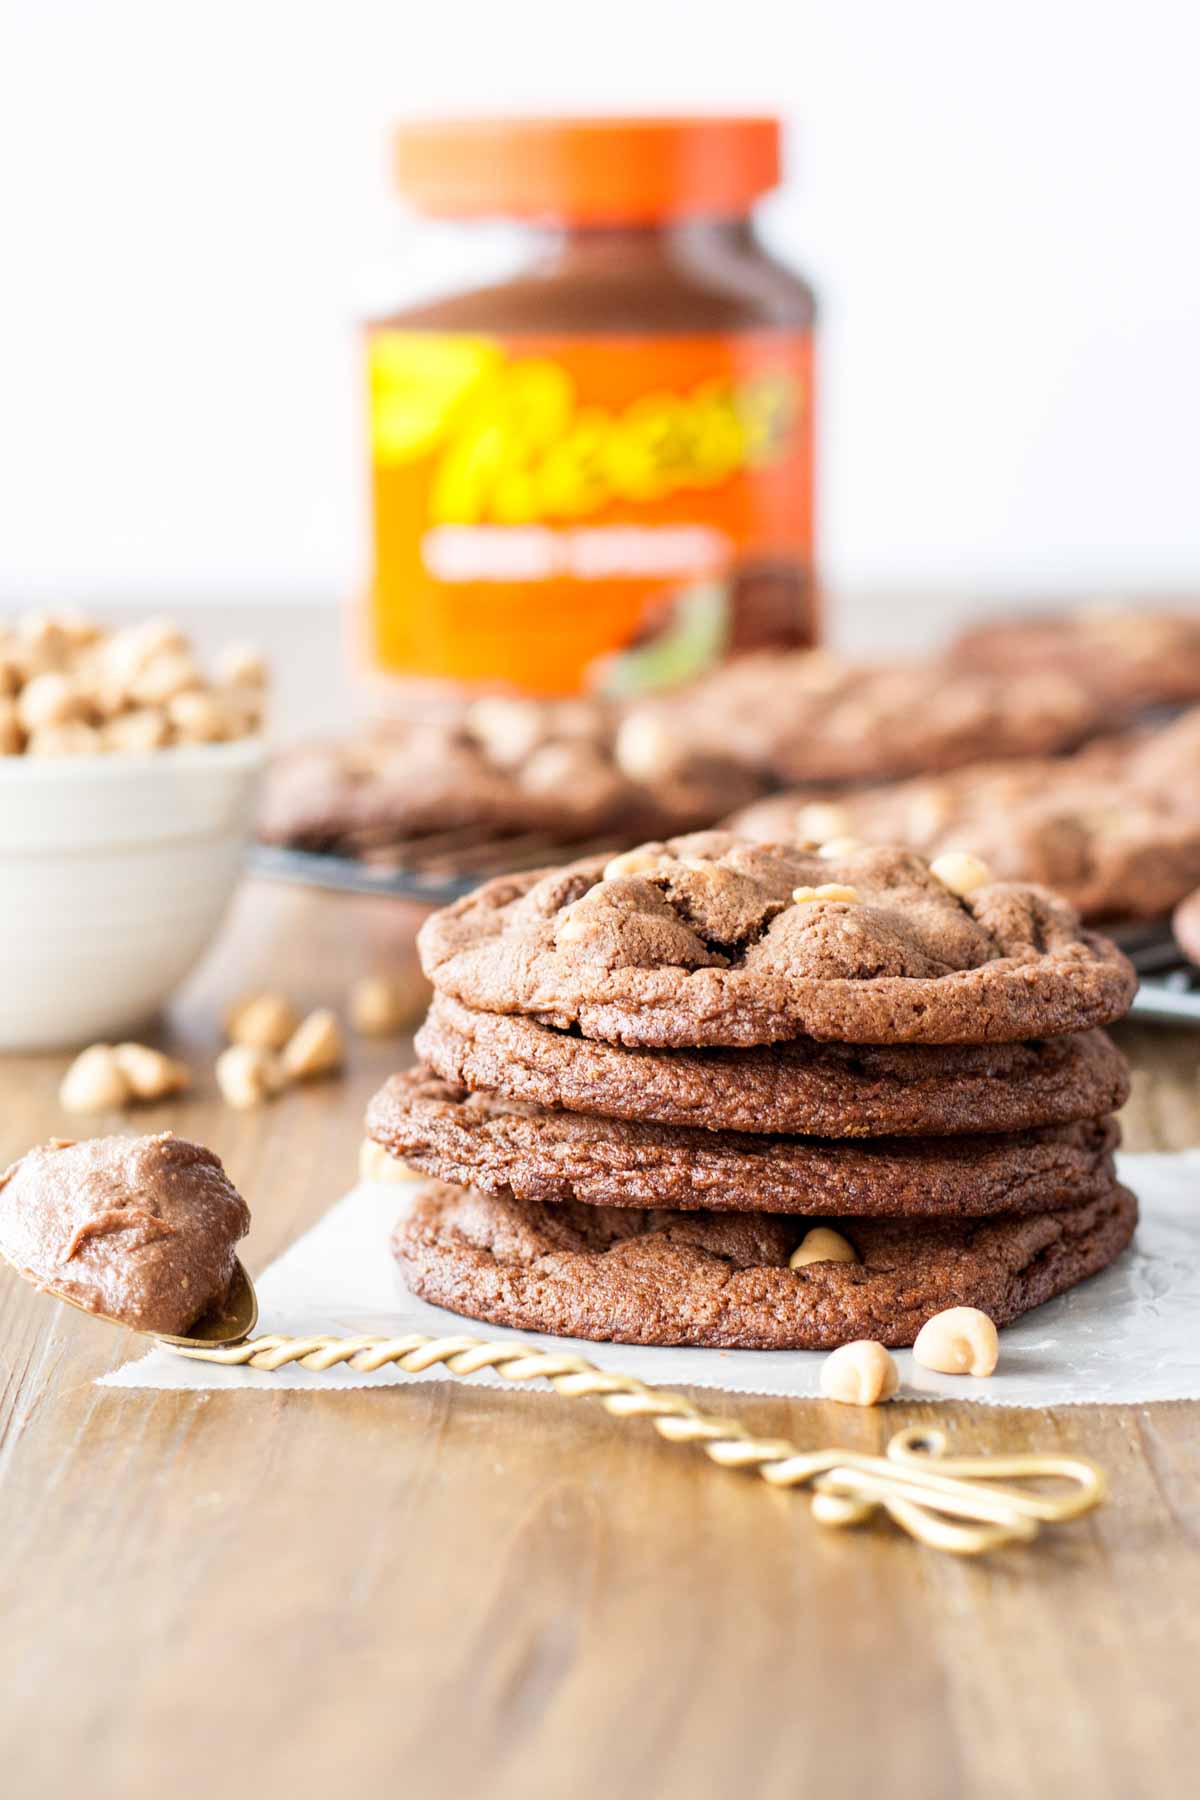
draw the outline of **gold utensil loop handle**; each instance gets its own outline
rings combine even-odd
[[[812,1515],[822,1524],[839,1527],[863,1524],[881,1509],[905,1532],[930,1547],[958,1555],[974,1555],[1035,1538],[1041,1524],[1074,1520],[1099,1505],[1108,1490],[1104,1473],[1087,1459],[1063,1455],[951,1456],[943,1432],[914,1426],[896,1433],[882,1456],[833,1448],[805,1452],[787,1440],[757,1438],[738,1421],[706,1413],[683,1395],[650,1387],[637,1378],[604,1371],[572,1352],[546,1352],[529,1345],[492,1343],[465,1335],[438,1337],[411,1333],[398,1336],[263,1336],[232,1347],[209,1349],[163,1346],[193,1360],[274,1371],[293,1363],[320,1373],[343,1364],[362,1374],[390,1365],[414,1374],[441,1364],[452,1375],[466,1377],[487,1369],[509,1381],[547,1380],[563,1397],[595,1398],[613,1418],[648,1418],[660,1436],[673,1443],[695,1444],[722,1467],[751,1470],[774,1487],[813,1486]],[[1000,1484],[1050,1478],[1069,1485],[1056,1493]]]

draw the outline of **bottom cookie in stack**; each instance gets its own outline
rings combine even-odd
[[[526,1202],[430,1180],[419,1187],[393,1237],[393,1249],[410,1288],[425,1300],[494,1324],[597,1341],[757,1349],[829,1349],[867,1337],[891,1347],[911,1345],[925,1321],[949,1307],[976,1306],[1000,1326],[1101,1270],[1125,1248],[1136,1224],[1136,1200],[1116,1183],[1094,1201],[1053,1212],[974,1219],[838,1219],[831,1222],[859,1259],[853,1263],[821,1260],[795,1269],[788,1264],[813,1221],[763,1213],[682,1212]]]

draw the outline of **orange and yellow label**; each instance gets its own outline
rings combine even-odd
[[[381,328],[368,338],[375,533],[372,615],[376,658],[386,670],[466,683],[504,683],[531,693],[628,692],[692,677],[745,635],[778,630],[752,617],[758,593],[796,593],[792,641],[806,637],[812,588],[812,354],[808,335],[775,332],[735,337],[501,338]]]

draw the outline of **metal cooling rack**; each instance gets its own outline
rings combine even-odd
[[[444,833],[405,847],[404,854],[379,847],[359,855],[301,850],[258,844],[252,852],[251,869],[255,875],[341,892],[416,900],[433,905],[448,904],[495,876],[562,864],[600,851],[619,849],[620,844],[610,839],[563,845],[536,835],[489,841],[485,844],[462,833]]]
[[[1110,934],[1130,958],[1139,974],[1140,985],[1131,1010],[1134,1016],[1145,1020],[1200,1026],[1200,970],[1184,956],[1165,921],[1148,924],[1113,928]]]

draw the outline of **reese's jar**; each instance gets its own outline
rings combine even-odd
[[[779,122],[765,117],[419,122],[398,130],[395,167],[400,192],[423,223],[408,283],[425,291],[368,328],[374,526],[371,631],[375,666],[388,673],[466,688],[505,687],[534,694],[633,693],[687,679],[731,651],[813,641],[813,296],[807,285],[764,252],[755,234],[750,208],[779,181]]]

